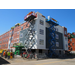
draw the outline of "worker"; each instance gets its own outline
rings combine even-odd
[[[25,54],[25,58],[27,58],[27,51]]]
[[[5,56],[5,52],[4,50],[3,56]]]
[[[10,53],[10,58],[12,59],[13,58],[12,49]]]
[[[24,50],[23,55],[23,59],[25,56],[26,52]]]
[[[4,49],[1,54],[1,57],[3,57]]]
[[[14,59],[14,52],[12,52],[13,57]]]
[[[5,53],[5,58],[7,58],[7,50]]]
[[[8,50],[7,56],[8,54],[8,59],[10,59],[10,52]]]

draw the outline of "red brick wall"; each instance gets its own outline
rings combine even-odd
[[[8,48],[9,36],[10,31],[7,32],[0,36],[0,41],[3,43],[0,43],[1,46],[0,49],[7,49]],[[1,39],[1,37],[2,37],[2,38]],[[7,39],[8,39],[8,40],[7,41]],[[5,46],[4,47],[4,45],[5,45]],[[6,45],[7,45],[7,46],[6,47]]]
[[[27,22],[24,23],[19,26],[15,27],[13,31],[14,31],[13,36],[12,34],[13,40],[11,42],[12,44],[17,43],[19,42],[19,38],[22,25],[23,27],[23,29],[30,27],[29,26],[29,25],[28,23],[28,27],[26,27]],[[2,41],[2,43],[0,43],[1,46],[0,49],[8,49],[8,46],[9,38],[11,38],[10,32],[12,32],[12,30],[9,31],[0,36],[1,38],[2,36],[2,40],[0,37],[0,41]],[[5,40],[8,39],[8,41],[4,42],[3,41]],[[4,37],[4,35],[7,35],[8,33],[8,36]],[[4,44],[5,46],[6,47],[3,46]],[[7,48],[6,46],[7,43]],[[18,42],[17,40],[18,38]],[[11,48],[13,48],[12,46]]]
[[[69,47],[72,47],[72,51],[75,51],[75,38],[72,38],[72,39],[71,43],[69,38],[68,43],[70,43],[70,46],[68,44],[68,48]],[[74,42],[74,46],[73,44]],[[70,49],[69,50],[70,52]]]

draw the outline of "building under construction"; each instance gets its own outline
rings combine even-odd
[[[38,12],[34,13],[36,12],[31,12],[27,14],[24,19],[25,23],[21,24],[16,24],[14,28],[13,26],[9,32],[8,40],[7,49],[13,49],[13,52],[15,48],[13,48],[13,44],[16,43],[20,43],[23,47],[22,49],[27,51],[31,51],[33,53],[38,53],[36,54],[40,53],[43,54],[41,53],[45,53],[50,57],[54,56],[53,55],[57,56],[56,55],[60,56],[65,54],[65,51],[69,50],[68,49],[68,39],[67,32],[67,28],[63,27],[65,26],[61,26],[57,23],[59,22],[53,18],[49,16],[48,17],[47,19],[45,16]],[[2,43],[0,43],[0,45],[1,50],[3,48],[3,44]],[[14,38],[18,39],[18,41],[16,42],[14,42],[15,39]],[[0,37],[1,38],[0,41],[1,42],[1,40],[3,35],[1,36]],[[16,34],[17,32],[18,36]]]
[[[32,52],[41,53],[47,53],[51,56],[49,57],[52,57],[52,55],[62,55],[64,54],[67,49],[68,51],[68,41],[67,32],[67,28],[60,26],[57,21],[49,16],[48,16],[47,20],[42,14],[38,12],[37,13],[31,12],[33,13],[26,15],[28,16],[25,16],[24,20],[29,23],[26,24],[30,27],[26,29],[20,31],[20,35],[19,40],[20,38],[20,43],[22,43],[25,48],[25,49],[29,50],[29,48]]]

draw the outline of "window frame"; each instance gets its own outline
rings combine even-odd
[[[56,39],[59,39],[59,35],[57,33],[56,35]]]
[[[23,37],[23,33],[20,33],[20,38],[24,38]],[[22,34],[22,37],[21,36]]]
[[[44,21],[40,19],[40,24],[43,25],[44,25]]]
[[[39,29],[39,34],[44,35],[44,30],[43,29]]]
[[[17,35],[19,35],[19,31],[17,31]]]
[[[74,46],[74,43],[71,44]]]
[[[67,35],[67,31],[65,31],[65,35]]]
[[[40,45],[44,45],[44,40],[43,39],[39,39],[39,43]]]
[[[59,42],[56,42],[56,47],[59,47]]]

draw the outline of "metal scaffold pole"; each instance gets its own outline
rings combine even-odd
[[[34,37],[35,35],[34,24],[29,24],[32,23],[34,20],[33,16],[32,18],[31,16],[33,15],[29,16],[30,18],[27,20],[25,21],[29,23],[26,24],[26,27],[28,27],[27,30],[27,32],[25,36],[24,46],[26,50],[27,54],[29,49],[30,50],[31,50],[35,43],[35,38]],[[28,26],[29,25],[29,28]]]
[[[46,21],[49,25],[49,29],[48,27],[49,33],[49,41],[48,39],[49,45],[49,49],[50,53],[49,51],[49,57],[52,57],[53,55],[56,56],[55,49],[56,51],[56,31],[55,33],[56,29],[55,30],[56,23],[54,23],[54,22],[50,20],[46,20]]]

